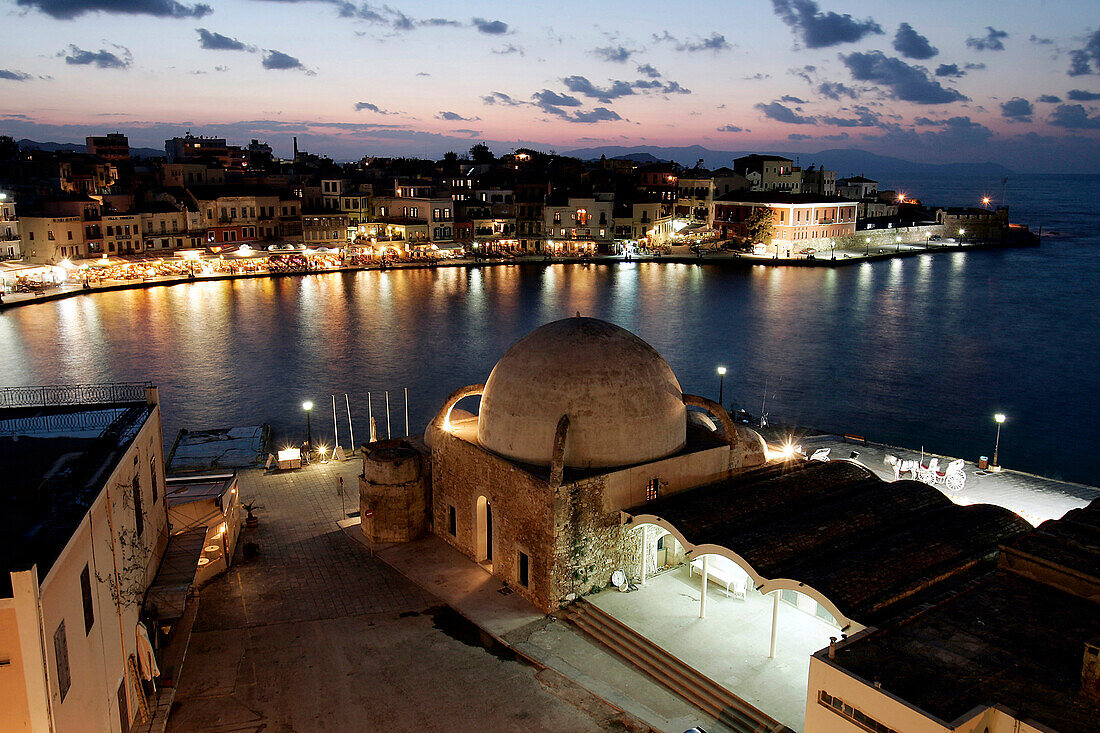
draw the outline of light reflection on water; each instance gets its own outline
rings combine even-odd
[[[1091,482],[1078,458],[1081,447],[1100,444],[1092,407],[1100,383],[1093,365],[1100,354],[1097,304],[1060,285],[1068,279],[1100,283],[1100,270],[1087,248],[1063,248],[1057,261],[1047,249],[927,256],[834,269],[702,266],[693,264],[641,263],[394,270],[212,282],[98,294],[15,309],[0,315],[0,369],[10,384],[151,380],[161,385],[167,442],[174,440],[176,430],[268,422],[290,439],[304,432],[303,399],[330,406],[328,395],[349,393],[361,437],[366,434],[366,393],[391,390],[396,417],[401,387],[409,387],[411,424],[422,428],[450,390],[483,380],[509,344],[542,323],[577,313],[610,319],[649,341],[668,359],[686,391],[715,397],[717,364],[728,366],[724,393],[757,414],[764,392],[772,419],[867,435],[873,439],[975,458],[992,450],[992,413],[1000,409],[1011,415],[1001,440],[1006,465]],[[315,434],[331,439],[331,416],[315,423]]]

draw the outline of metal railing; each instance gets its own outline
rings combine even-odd
[[[146,401],[146,388],[153,386],[151,382],[133,382],[126,383],[82,384],[16,387],[0,388],[0,408],[38,407],[130,403]]]

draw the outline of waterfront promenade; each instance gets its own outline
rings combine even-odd
[[[129,280],[105,280],[96,284],[66,283],[35,292],[3,293],[0,310],[28,304],[45,302],[96,293],[213,281],[297,276],[343,272],[400,269],[426,269],[448,267],[478,268],[517,265],[547,265],[562,264],[607,265],[625,262],[739,266],[841,267],[861,263],[949,252],[996,249],[1026,245],[995,242],[943,243],[939,242],[902,243],[885,246],[873,246],[816,253],[812,256],[799,255],[788,258],[723,251],[684,254],[604,255],[585,257],[530,255],[486,259],[458,258],[439,260],[418,260],[392,263],[277,271],[158,276]]]

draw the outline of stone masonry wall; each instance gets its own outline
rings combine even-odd
[[[439,431],[432,436],[432,461],[433,467],[432,510],[433,532],[473,560],[478,561],[477,506],[479,497],[486,496],[492,508],[494,542],[492,572],[519,594],[544,611],[550,612],[558,608],[551,581],[554,552],[553,493],[547,483],[489,452],[444,431]],[[524,588],[519,582],[519,554],[522,550],[529,558],[529,586]],[[449,506],[456,508],[457,534],[453,537],[449,531]]]
[[[359,480],[360,512],[363,517],[368,509],[373,511],[373,517],[364,520],[361,526],[363,532],[377,542],[406,542],[417,538],[427,530],[428,518],[428,498],[430,490],[430,456],[404,441],[393,440],[375,443],[363,449],[363,472]]]

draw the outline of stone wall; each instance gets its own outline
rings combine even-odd
[[[363,473],[359,478],[360,514],[365,517],[367,509],[373,511],[373,517],[364,520],[361,526],[363,533],[377,542],[406,542],[417,538],[428,529],[428,500],[431,485],[430,456],[424,448],[405,440],[388,440],[363,446]]]
[[[493,544],[492,573],[510,586],[514,591],[548,613],[558,607],[551,580],[554,557],[554,494],[546,480],[538,478],[480,447],[442,430],[434,432],[431,438],[433,471],[432,518],[434,533],[475,561],[479,561],[478,532],[478,499],[484,496],[492,508]],[[519,581],[519,552],[529,556],[529,584],[524,588]],[[455,535],[450,534],[449,511],[455,506],[457,531]]]

